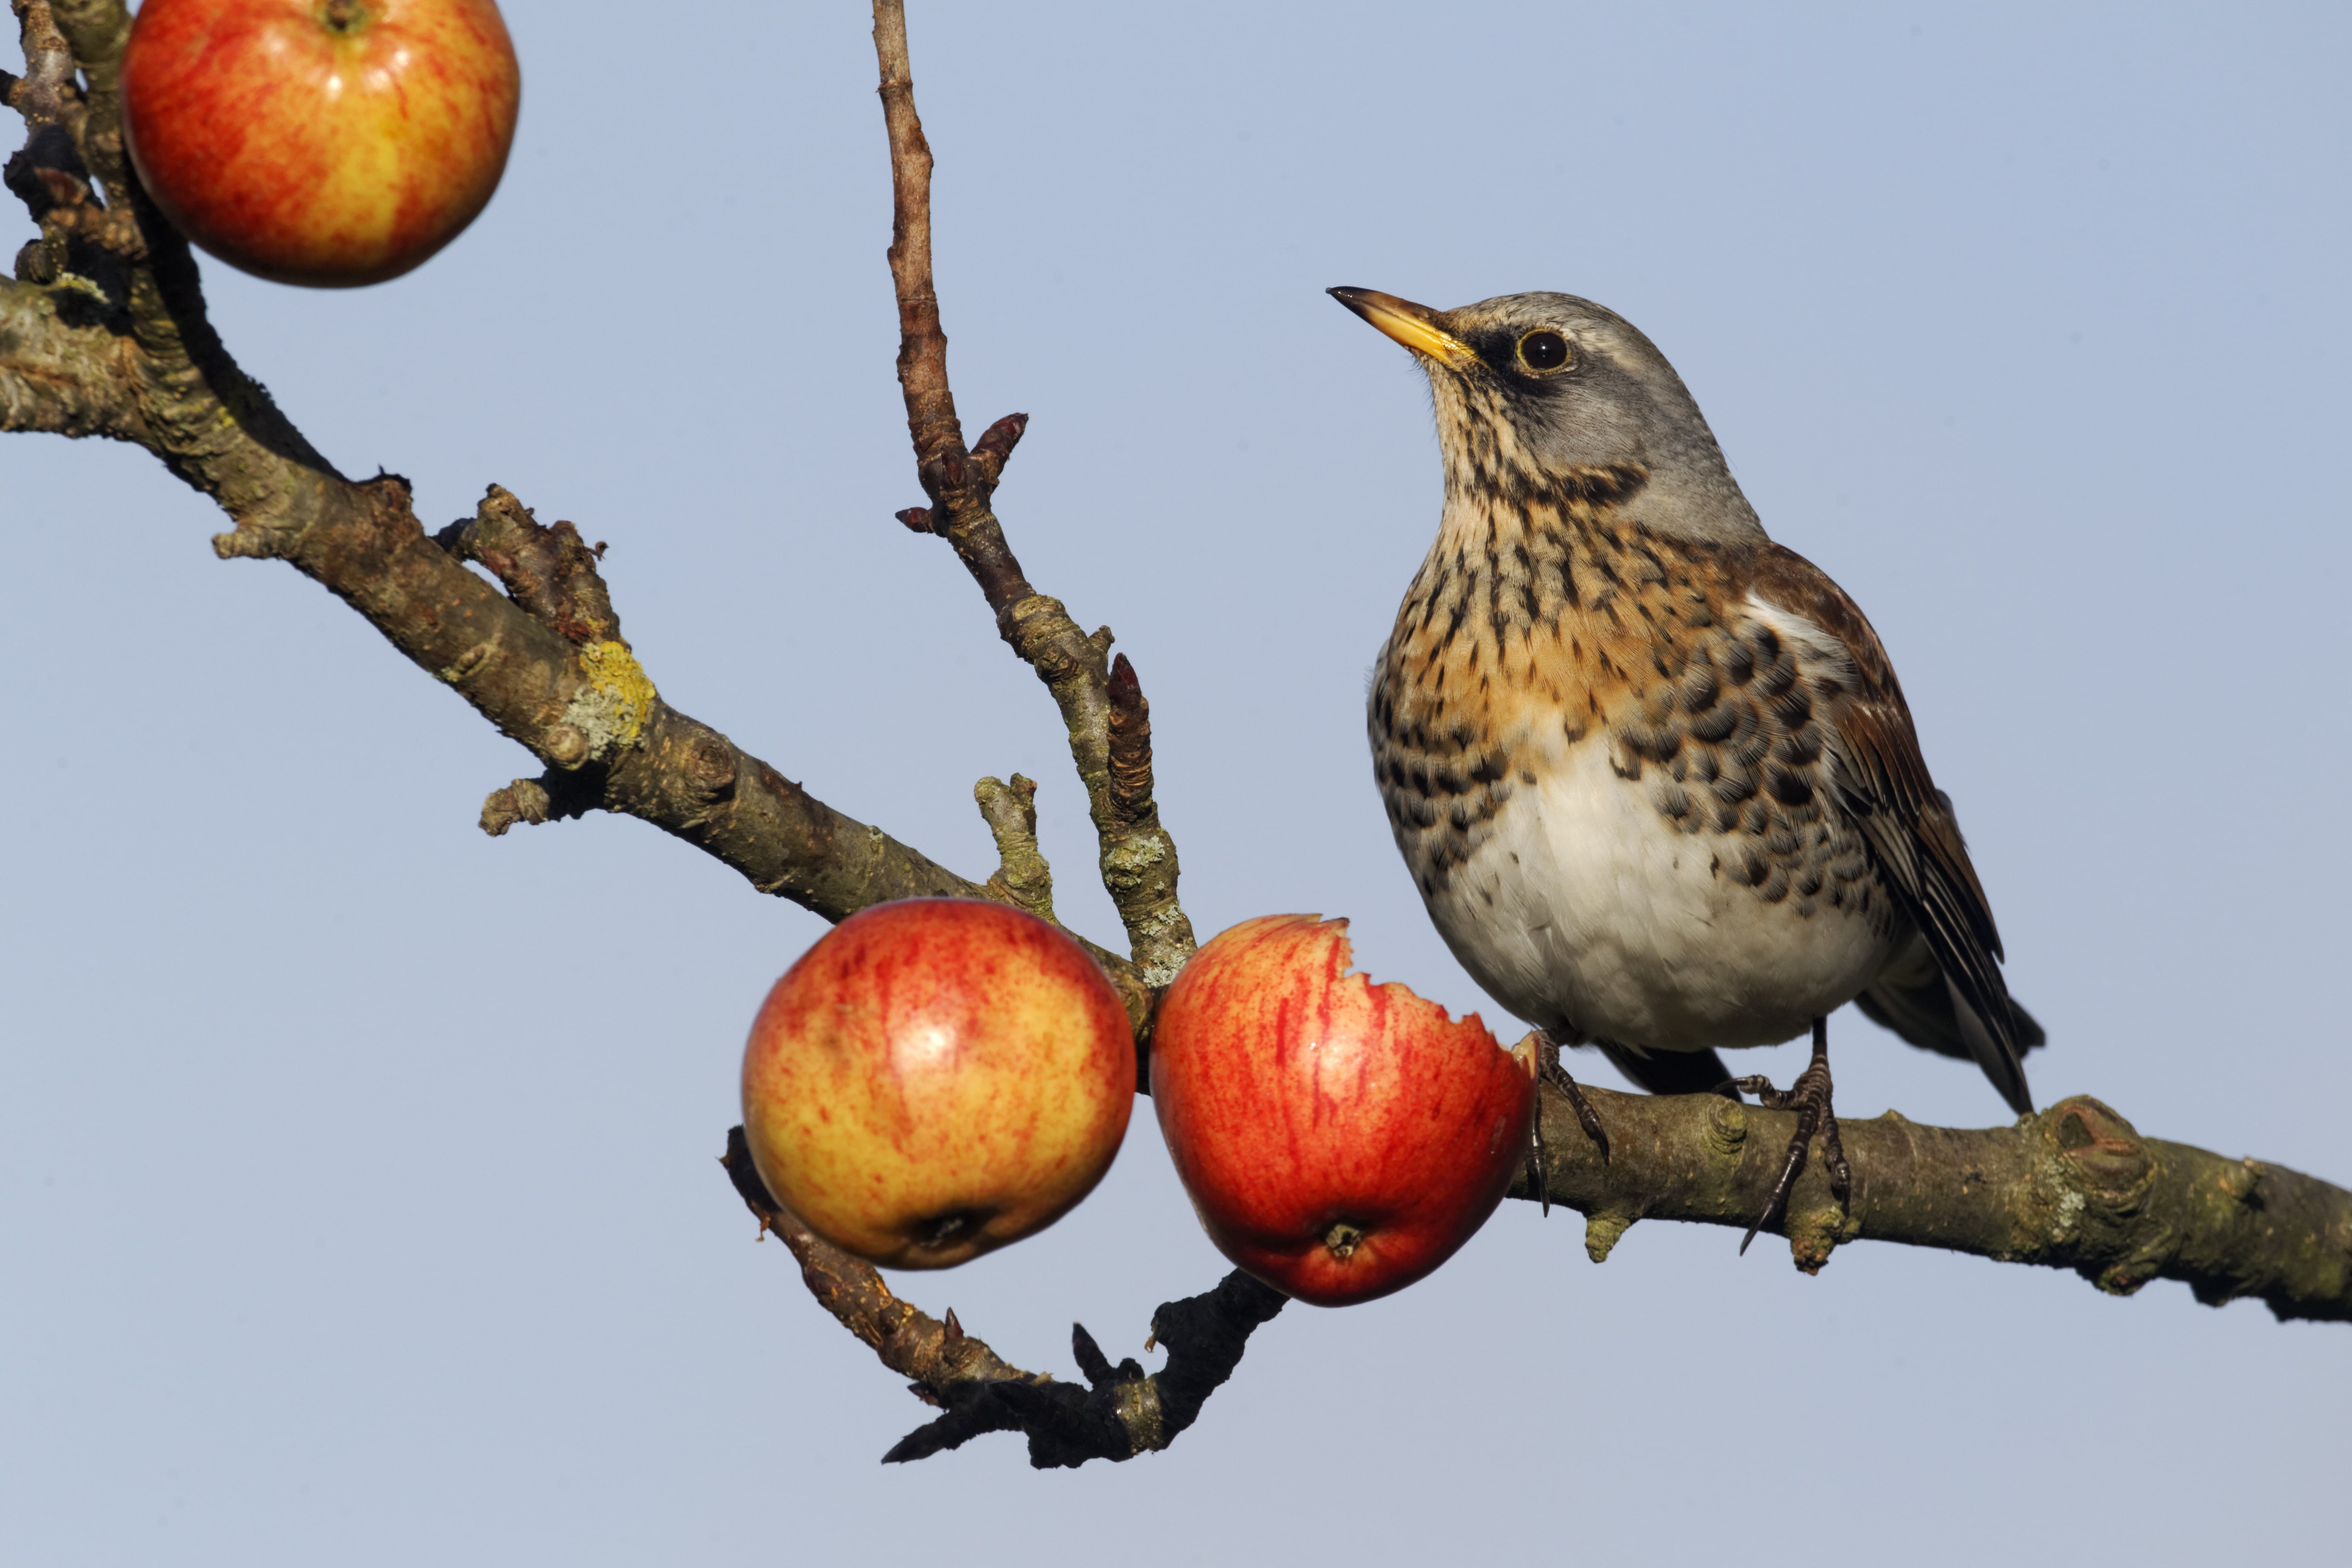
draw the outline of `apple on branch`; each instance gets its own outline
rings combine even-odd
[[[1376,984],[1351,969],[1344,921],[1276,914],[1240,923],[1199,949],[1169,989],[1156,1019],[1150,1071],[1153,1103],[1176,1169],[1211,1238],[1235,1265],[1290,1295],[1317,1305],[1342,1305],[1386,1295],[1424,1277],[1451,1257],[1494,1212],[1528,1153],[1536,1102],[1533,1046],[1506,1052],[1474,1013],[1458,1021],[1399,984]]]
[[[493,0],[146,0],[123,53],[121,79],[126,142],[142,184],[165,216],[197,246],[240,268],[277,281],[320,287],[357,287],[394,278],[423,263],[467,226],[489,201],[505,167],[519,110],[520,74],[511,43]]]
[[[1130,1118],[1137,1081],[1133,1038],[1122,1001],[1094,960],[1061,930],[1031,913],[982,900],[914,899],[875,906],[845,919],[803,956],[772,990],[752,1027],[742,1068],[744,1131],[754,1163],[772,1196],[829,1242],[876,1263],[905,1268],[948,1268],[1045,1227],[1079,1202],[1109,1169]]]

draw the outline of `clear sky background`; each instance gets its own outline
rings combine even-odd
[[[2341,1561],[2352,1326],[2277,1325],[2258,1303],[2209,1310],[2170,1282],[2117,1301],[2071,1275],[1862,1244],[1811,1279],[1719,1228],[1642,1225],[1596,1269],[1575,1216],[1512,1204],[1441,1274],[1373,1306],[1285,1311],[1171,1452],[1039,1476],[1002,1436],[908,1469],[875,1461],[929,1412],[810,1300],[718,1170],[744,1029],[765,988],[824,926],[637,821],[604,817],[484,838],[481,795],[535,765],[325,594],[280,565],[214,560],[215,509],[133,448],[0,437],[0,657],[16,675],[0,803],[0,1558],[30,1565],[944,1562],[1780,1562]],[[1584,293],[1641,325],[1683,372],[1768,527],[1853,593],[1890,647],[2051,1047],[2029,1063],[2040,1100],[2096,1092],[2146,1131],[2347,1181],[2346,678],[2348,26],[2342,7],[1083,5],[912,6],[919,100],[938,156],[938,277],[967,430],[1017,408],[1035,416],[998,502],[1030,575],[1132,656],[1153,704],[1160,799],[1202,933],[1274,910],[1349,914],[1365,966],[1509,1028],[1441,947],[1391,848],[1362,750],[1365,672],[1434,526],[1441,485],[1424,387],[1405,355],[1321,295],[1351,283],[1445,306],[1530,288]],[[1116,937],[1054,710],[945,547],[890,520],[919,500],[893,372],[887,160],[862,5],[511,1],[527,89],[513,165],[485,217],[421,273],[360,293],[306,293],[205,268],[227,342],[345,472],[408,474],[428,527],[467,513],[490,481],[600,540],[625,632],[665,695],[834,803],[976,878],[992,864],[972,780],[1034,775],[1067,918]],[[1138,1356],[1152,1306],[1219,1279],[1144,1107],[1105,1187],[1053,1232],[951,1274],[893,1280],[1026,1366],[1067,1374],[1070,1321]],[[1976,1070],[1910,1050],[1848,1011],[1832,1023],[1843,1110],[1990,1126],[2004,1110]],[[1738,1060],[1787,1080],[1789,1047]]]

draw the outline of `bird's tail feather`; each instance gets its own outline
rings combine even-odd
[[[2021,1062],[2004,1051],[1991,1031],[1939,968],[1931,968],[1924,976],[1902,981],[1885,980],[1857,996],[1856,1006],[1867,1016],[1915,1046],[1957,1058],[1975,1060],[2013,1110],[2021,1115],[2032,1112],[2032,1103]],[[2046,1043],[2046,1032],[2013,998],[2008,1002],[2018,1058]]]

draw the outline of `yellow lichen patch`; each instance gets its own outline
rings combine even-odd
[[[609,640],[583,646],[578,653],[590,685],[574,696],[563,718],[586,736],[589,755],[606,761],[630,747],[640,734],[657,694],[655,687],[625,642]]]

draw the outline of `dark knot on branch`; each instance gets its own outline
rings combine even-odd
[[[968,453],[952,441],[934,458],[919,464],[919,479],[934,505],[904,509],[893,515],[913,532],[944,534],[958,517],[983,513],[1001,479],[1003,468],[1025,429],[1030,416],[1018,413],[996,420]]]
[[[1025,430],[1030,416],[1024,412],[1004,416],[991,425],[972,448],[971,456],[982,481],[992,489],[1000,481],[1003,468]]]

